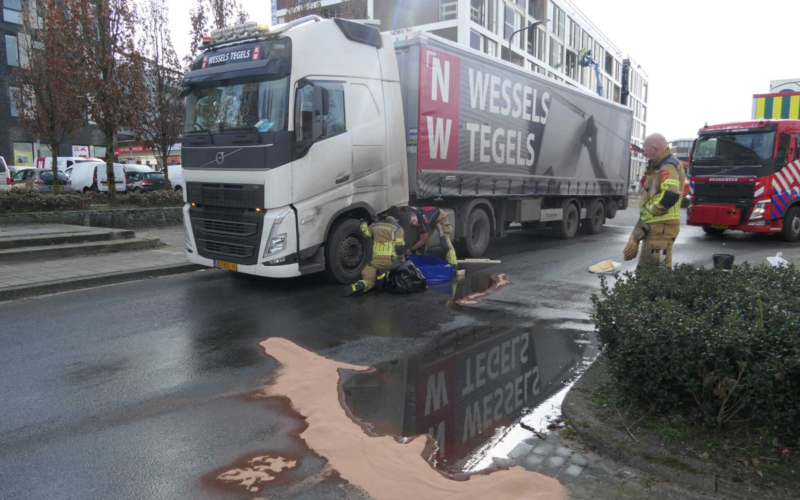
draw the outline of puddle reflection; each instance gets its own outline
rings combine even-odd
[[[469,275],[463,279],[446,282],[436,283],[428,283],[429,290],[446,295],[451,296],[456,304],[463,305],[474,305],[484,298],[507,286],[514,285],[508,278],[505,273],[498,273],[494,274],[479,274]]]
[[[397,360],[376,366],[375,372],[355,375],[343,385],[345,401],[355,416],[370,425],[376,433],[409,436],[428,433],[435,438],[439,446],[438,467],[448,471],[462,467],[474,452],[492,439],[497,429],[512,425],[560,390],[586,368],[583,362],[596,356],[594,333],[573,329],[564,329],[564,325],[554,321],[541,323],[531,328],[503,328],[483,327],[461,330],[442,339],[436,348],[415,358]]]

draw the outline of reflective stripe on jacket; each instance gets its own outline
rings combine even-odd
[[[645,190],[640,207],[642,221],[648,224],[671,221],[680,221],[680,203],[685,176],[679,160],[668,150],[662,157],[651,163],[646,174]]]

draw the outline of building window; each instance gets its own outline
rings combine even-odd
[[[458,11],[458,1],[450,0],[440,0],[440,21],[444,21],[453,20],[457,19]]]
[[[19,111],[16,105],[16,100],[14,96],[14,92],[18,91],[18,89],[14,87],[8,87],[10,103],[10,112],[12,117],[16,117],[19,116]]]
[[[530,0],[528,6],[528,13],[536,20],[542,20],[546,19],[546,0]]]
[[[573,19],[569,19],[570,28],[569,45],[573,48],[580,49],[581,45],[581,38],[583,31]]]
[[[6,50],[7,58],[7,64],[10,66],[19,66],[19,52],[18,48],[17,39],[15,36],[5,35]]]
[[[566,17],[564,11],[557,6],[551,2],[552,8],[552,18],[550,22],[550,28],[551,32],[555,34],[563,40],[565,39],[565,23]]]
[[[532,29],[529,35],[527,49],[528,47],[528,53],[540,61],[544,61],[544,57],[546,34],[545,30],[537,28]]]
[[[507,5],[505,6],[504,27],[504,38],[507,42],[516,29],[515,24],[515,13],[513,8]]]
[[[484,52],[488,55],[495,57],[497,56],[497,44],[495,41],[488,38],[484,38]]]
[[[52,157],[52,152],[50,148],[46,145],[39,143],[37,153],[37,158],[47,158]]]
[[[107,148],[104,146],[93,146],[93,148],[94,152],[92,153],[94,158],[104,158],[106,155]]]
[[[484,0],[470,0],[470,20],[481,26],[484,26]]]
[[[617,61],[615,61],[615,68],[614,77],[617,81],[621,81],[621,64]]]
[[[568,50],[566,53],[566,72],[567,76],[576,81],[578,77],[577,67],[578,69],[577,60],[577,55],[573,52]]]
[[[14,164],[17,166],[26,166],[31,167],[34,165],[33,150],[34,152],[33,143],[21,142],[13,142],[14,160]]]
[[[3,20],[6,22],[16,24],[22,24],[22,18],[21,11],[22,9],[21,0],[3,0]]]
[[[551,50],[550,53],[550,66],[556,70],[563,71],[563,44],[559,43],[553,38],[551,38],[550,43]]]
[[[475,50],[480,51],[481,49],[481,35],[477,33],[474,31],[470,31],[470,47]]]

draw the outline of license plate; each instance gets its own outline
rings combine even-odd
[[[104,186],[108,186],[108,182],[102,182],[103,187]]]
[[[729,228],[729,226],[728,225],[714,224],[713,223],[712,228],[717,229],[725,230]]]
[[[237,271],[238,267],[236,263],[233,263],[225,261],[215,260],[215,267],[217,268],[229,270],[233,271]]]

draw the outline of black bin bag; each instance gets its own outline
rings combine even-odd
[[[427,290],[427,281],[423,273],[409,260],[407,260],[398,267],[390,272],[383,287],[384,290],[393,293],[402,294],[422,292]]]

